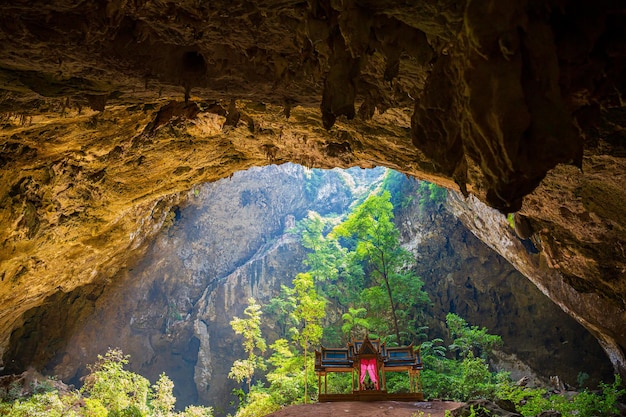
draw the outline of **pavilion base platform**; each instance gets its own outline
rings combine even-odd
[[[344,394],[319,394],[318,402],[331,402],[354,401],[400,401],[411,402],[424,401],[423,393],[390,393],[380,390],[365,390],[361,391],[353,391],[352,393]]]

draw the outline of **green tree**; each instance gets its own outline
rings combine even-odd
[[[398,344],[402,343],[398,310],[408,308],[397,301],[399,292],[394,288],[397,286],[410,286],[414,288],[412,294],[416,300],[427,300],[429,296],[420,289],[424,285],[419,278],[413,275],[410,270],[415,260],[410,253],[400,246],[399,237],[399,232],[392,221],[394,216],[390,193],[386,191],[380,196],[371,196],[351,213],[345,221],[334,229],[334,233],[345,238],[354,240],[355,250],[358,257],[366,262],[371,275],[384,289],[387,295],[395,339]]]
[[[235,317],[230,323],[235,333],[243,335],[243,348],[247,355],[247,359],[235,360],[227,377],[234,379],[240,383],[245,379],[248,389],[248,394],[250,391],[252,378],[256,369],[265,369],[265,364],[262,355],[265,351],[267,346],[265,341],[262,335],[260,326],[262,313],[261,308],[254,298],[250,298],[244,313],[249,318],[241,318]]]
[[[302,245],[309,250],[307,257],[303,263],[307,267],[307,270],[313,277],[319,292],[325,296],[330,298],[342,305],[347,305],[357,300],[355,296],[363,286],[363,271],[360,264],[360,260],[355,259],[355,254],[342,246],[333,232],[323,234],[328,227],[329,221],[324,219],[317,213],[310,211],[308,217],[299,224],[297,230],[301,238]]]
[[[174,384],[168,376],[164,373],[162,373],[156,383],[152,386],[153,392],[151,404],[154,417],[167,417],[171,415],[175,407],[176,399],[173,393]]]
[[[267,304],[263,306],[263,311],[266,316],[269,316],[278,329],[279,333],[282,337],[287,337],[289,330],[295,326],[293,314],[294,307],[294,300],[292,294],[293,290],[285,285],[281,285],[281,289],[280,293],[277,297],[273,297]]]
[[[502,344],[501,336],[489,334],[485,327],[471,326],[461,317],[453,313],[448,313],[446,317],[446,323],[450,334],[454,339],[453,343],[448,347],[450,351],[457,351],[461,357],[466,357],[470,353],[475,357],[486,359],[494,348]]]
[[[317,345],[321,339],[323,332],[321,321],[325,314],[326,300],[318,294],[315,288],[313,276],[309,273],[300,273],[293,279],[295,304],[294,316],[300,325],[297,333],[295,333],[295,338],[302,348],[304,355],[304,401],[307,402],[308,392],[307,385],[309,363],[308,358],[308,353],[310,345]]]
[[[195,406],[193,405],[191,406],[187,406],[183,412],[177,414],[176,417],[213,417],[213,411],[212,407]]]
[[[361,307],[359,308],[349,308],[349,312],[342,314],[342,320],[345,322],[342,326],[342,332],[347,335],[350,340],[352,340],[355,333],[360,334],[369,330],[371,326],[370,321],[366,318],[367,312],[366,308]],[[359,329],[363,331],[358,332]]]
[[[120,414],[132,410],[137,410],[145,415],[148,411],[148,400],[150,393],[150,384],[148,380],[140,375],[131,372],[123,368],[128,364],[129,356],[125,356],[120,349],[111,349],[103,356],[99,355],[96,364],[87,367],[91,372],[86,378],[82,388],[83,392],[87,391],[92,399],[98,399],[110,412]]]
[[[342,254],[342,250],[337,241],[330,236],[324,236],[323,232],[326,227],[326,223],[317,212],[309,212],[308,218],[301,222],[300,229],[301,241],[304,247],[310,250],[304,265],[309,267],[309,271],[313,276],[315,282],[333,281],[337,279],[339,272],[338,264]]]
[[[269,360],[274,369],[267,374],[267,380],[271,383],[270,392],[275,402],[281,405],[287,405],[296,403],[302,399],[304,393],[303,374],[303,363],[302,358],[286,339],[279,339],[270,347],[274,352]]]
[[[0,415],[12,417],[30,417],[39,416],[62,417],[204,417],[212,417],[212,409],[199,406],[191,406],[181,413],[174,413],[175,398],[172,393],[174,385],[166,375],[162,374],[151,390],[147,379],[123,368],[128,364],[129,356],[125,356],[120,349],[111,349],[103,356],[99,355],[96,363],[88,366],[90,373],[80,391],[57,391],[52,387],[44,392],[37,388],[37,394],[20,396],[11,403],[6,403],[0,400]]]

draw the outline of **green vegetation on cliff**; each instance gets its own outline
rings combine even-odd
[[[617,385],[604,386],[604,394],[579,393],[569,402],[562,395],[552,399],[546,391],[531,390],[516,386],[505,372],[494,373],[488,365],[494,350],[502,344],[501,337],[489,333],[487,328],[469,325],[462,317],[451,313],[447,315],[448,343],[441,339],[428,339],[423,312],[431,302],[420,278],[412,272],[415,258],[400,246],[398,230],[393,222],[395,206],[412,204],[411,196],[400,201],[389,190],[403,190],[407,183],[399,173],[388,174],[377,193],[359,202],[344,219],[324,218],[314,211],[295,228],[309,254],[294,282],[305,275],[310,289],[315,289],[315,299],[326,307],[321,344],[328,346],[341,346],[351,338],[379,337],[389,345],[414,343],[420,345],[425,369],[422,373],[424,397],[461,401],[485,398],[511,400],[524,416],[537,415],[539,411],[553,409],[559,405],[563,416],[608,416],[615,412],[616,399],[622,394]],[[257,380],[240,404],[236,416],[262,416],[285,406],[316,399],[316,380],[309,370],[313,365],[308,350],[313,339],[303,345],[295,307],[304,294],[283,286],[282,292],[264,307],[267,319],[273,321],[284,336],[270,346],[269,370],[266,375],[256,374]],[[415,188],[414,197],[421,208],[430,205],[439,206],[445,202],[445,190],[421,181]],[[328,378],[328,392],[351,392],[350,375],[336,374]],[[402,372],[388,375],[387,387],[389,392],[408,392],[410,382]],[[590,405],[594,400],[599,406],[584,405],[585,400]],[[315,337],[321,336],[316,326]]]

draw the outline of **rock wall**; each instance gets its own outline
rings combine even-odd
[[[47,2],[15,2],[3,4],[0,22],[0,256],[0,351],[3,357],[11,336],[51,297],[93,297],[87,287],[107,285],[122,274],[117,272],[136,262],[177,203],[178,196],[202,182],[214,181],[251,166],[290,162],[319,167],[386,166],[468,193],[503,211],[521,211],[525,232],[533,236],[547,266],[559,272],[533,278],[539,288],[563,287],[548,294],[580,320],[608,349],[616,367],[626,378],[624,326],[603,325],[606,310],[621,318],[626,307],[626,224],[623,185],[626,180],[624,93],[626,89],[626,14],[620,0],[518,0],[393,2],[384,0],[232,1],[107,0],[87,2],[55,0]],[[598,297],[595,308],[566,308],[591,294]],[[519,270],[533,269],[533,265],[518,263]]]
[[[168,225],[139,259],[121,272],[109,284],[84,286],[70,293],[60,292],[49,298],[43,306],[28,311],[24,325],[13,333],[5,359],[10,371],[33,366],[78,385],[87,365],[110,347],[118,347],[131,356],[131,368],[154,381],[162,371],[173,379],[179,408],[195,402],[212,405],[220,412],[231,410],[232,390],[238,385],[227,377],[232,362],[245,353],[229,324],[233,316],[242,316],[248,297],[254,297],[262,304],[277,294],[282,284],[290,284],[295,272],[301,270],[305,252],[294,236],[285,232],[310,209],[325,213],[341,213],[373,183],[380,179],[381,170],[318,173],[291,164],[250,170],[235,174],[231,179],[195,188],[186,198],[187,203],[172,212],[166,221]],[[455,312],[475,325],[488,327],[491,332],[502,335],[505,344],[496,367],[514,371],[513,376],[535,376],[533,383],[541,383],[552,374],[574,385],[578,372],[590,373],[592,382],[610,379],[611,366],[594,338],[558,308],[502,258],[472,235],[448,210],[447,205],[420,204],[418,195],[398,213],[397,220],[405,246],[414,252],[418,261],[417,273],[422,277],[433,302],[429,315],[430,337],[446,337],[445,314]],[[267,340],[276,340],[280,331],[269,322],[263,330]],[[416,193],[417,182],[405,180],[404,192],[409,195]]]
[[[486,206],[474,198],[470,197],[466,199],[456,194],[451,194],[450,205],[454,214],[478,237],[511,263],[543,293],[558,304],[560,308],[579,322],[595,336],[613,365],[615,372],[620,372],[626,362],[621,348],[624,342],[623,324],[626,317],[624,309],[617,305],[609,303],[601,296],[596,293],[586,293],[578,291],[564,279],[558,269],[549,267],[544,254],[535,248],[535,243],[541,244],[540,240],[521,239],[510,227],[502,214]]]
[[[132,357],[131,368],[154,381],[163,370],[174,380],[179,406],[199,402],[213,404],[220,397],[219,405],[226,407],[235,383],[225,379],[234,357],[243,353],[228,323],[233,316],[242,314],[248,296],[254,296],[265,302],[280,290],[280,285],[290,283],[303,258],[302,250],[285,231],[312,209],[325,213],[343,212],[367,184],[382,174],[383,170],[352,170],[353,175],[336,170],[320,174],[295,165],[287,164],[243,171],[223,181],[194,188],[185,199],[186,204],[171,211],[165,228],[140,258],[123,269],[106,285],[88,285],[68,293],[59,292],[48,298],[45,305],[27,311],[24,325],[12,334],[5,358],[7,372],[12,372],[33,366],[79,385],[87,363],[91,363],[109,347],[119,347]]]
[[[493,364],[494,368],[510,371],[513,378],[531,377],[531,384],[547,384],[549,376],[558,375],[569,384],[576,385],[579,371],[591,375],[590,383],[612,380],[612,368],[608,357],[596,340],[586,329],[572,319],[497,252],[482,242],[455,216],[459,214],[448,202],[435,205],[431,203],[421,204],[417,198],[400,212],[397,219],[406,247],[414,252],[418,261],[417,273],[425,281],[425,288],[432,300],[430,337],[440,337],[450,341],[445,325],[445,317],[448,312],[456,313],[473,325],[489,328],[490,333],[502,336],[504,346]],[[503,216],[499,216],[509,228]],[[448,200],[455,199],[453,194]]]

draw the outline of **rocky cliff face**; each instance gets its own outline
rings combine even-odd
[[[482,242],[473,234],[474,228],[464,226],[464,212],[459,212],[455,205],[459,197],[452,194],[445,203],[435,206],[431,203],[421,204],[418,197],[399,213],[397,220],[407,248],[415,253],[417,261],[417,274],[425,281],[425,289],[430,295],[434,306],[429,313],[432,318],[429,336],[449,340],[444,318],[449,311],[458,314],[472,324],[488,328],[491,333],[501,335],[504,345],[493,364],[494,368],[510,371],[513,379],[529,376],[532,384],[548,384],[548,376],[557,375],[572,385],[576,385],[579,371],[591,375],[591,381],[610,380],[612,371],[609,359],[593,336],[570,317],[540,291],[509,262],[505,255]],[[504,218],[503,223],[509,230],[496,230],[494,234],[514,233]]]
[[[471,194],[502,211],[519,211],[518,234],[534,241],[548,273],[535,275],[534,264],[520,252],[516,265],[541,288],[558,288],[547,293],[562,307],[596,297],[595,308],[566,308],[604,344],[617,370],[626,376],[623,314],[626,306],[626,259],[624,102],[626,57],[626,14],[620,1],[528,0],[469,2],[433,0],[409,4],[387,1],[215,1],[107,0],[89,2],[51,1],[3,4],[0,19],[0,301],[0,352],[5,353],[12,333],[16,338],[27,321],[38,322],[31,312],[53,299],[95,299],[103,285],[114,285],[121,272],[138,259],[185,194],[197,184],[226,177],[247,167],[292,161],[318,167],[387,166]],[[606,324],[606,311],[612,312],[615,324]]]
[[[515,234],[501,215],[473,198],[466,199],[452,193],[450,208],[468,228],[484,242],[499,253],[535,284],[539,290],[556,302],[562,309],[584,326],[594,335],[615,367],[619,369],[626,362],[621,347],[624,335],[621,331],[626,316],[622,308],[606,302],[604,298],[595,293],[586,293],[577,290],[563,281],[561,273],[547,265],[548,260],[544,256],[544,252],[539,252],[535,246],[535,242],[540,245],[540,240],[521,239]]]
[[[68,294],[50,297],[44,306],[29,311],[24,325],[12,335],[5,359],[9,372],[33,366],[78,384],[86,363],[91,363],[109,347],[119,347],[133,358],[132,368],[155,381],[163,370],[174,380],[180,406],[199,402],[227,407],[235,383],[226,377],[234,359],[244,354],[229,324],[232,317],[241,315],[249,297],[253,296],[264,303],[280,291],[281,284],[289,284],[303,259],[303,249],[287,231],[311,209],[324,213],[343,212],[369,182],[382,174],[383,170],[352,170],[353,175],[341,171],[312,172],[300,166],[287,164],[237,173],[230,179],[196,188],[187,196],[185,205],[174,210],[167,220],[167,227],[136,262],[118,273],[111,284],[82,287]]]
[[[33,366],[78,384],[86,363],[91,363],[110,346],[119,347],[132,357],[131,368],[154,380],[164,371],[174,380],[179,406],[198,402],[215,406],[219,411],[228,410],[235,382],[226,378],[232,362],[243,355],[243,349],[228,322],[235,316],[241,316],[249,296],[263,303],[279,293],[281,285],[289,285],[296,272],[301,271],[305,252],[296,237],[286,232],[310,209],[325,213],[343,213],[381,174],[381,170],[364,170],[312,172],[293,164],[249,170],[235,174],[231,179],[199,187],[190,192],[184,205],[175,210],[167,220],[168,226],[145,251],[145,255],[116,276],[111,284],[86,286],[67,294],[59,294],[49,298],[44,306],[29,311],[24,325],[12,336],[5,359],[11,371]],[[418,260],[417,272],[424,280],[433,302],[429,324],[431,337],[446,337],[445,314],[454,311],[476,325],[485,326],[505,339],[501,359],[495,366],[513,371],[513,377],[532,376],[534,383],[541,383],[550,375],[560,375],[566,382],[575,383],[578,372],[588,372],[594,381],[610,379],[610,365],[598,344],[587,332],[542,294],[507,262],[471,234],[443,205],[421,204],[419,196],[402,209],[397,219],[406,247],[414,252]],[[279,330],[269,322],[264,329],[264,336],[271,341],[279,337]],[[405,193],[416,193],[416,182],[406,180]]]

